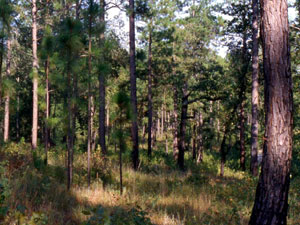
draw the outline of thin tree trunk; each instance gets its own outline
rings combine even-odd
[[[247,38],[246,33],[244,30],[243,36],[242,59],[243,63],[241,73],[241,79],[240,94],[239,99],[240,97],[240,166],[243,171],[247,170],[246,169],[245,146],[245,121],[244,106],[245,98],[246,80],[246,76],[248,69],[248,63],[249,63],[247,59],[247,44],[246,42]],[[242,21],[246,20],[245,16]]]
[[[48,122],[50,110],[50,101],[49,84],[49,70],[50,58],[48,54],[48,56],[45,64],[46,80],[46,93],[45,97],[46,103],[46,108],[45,117],[46,115],[45,124],[45,159],[44,161],[47,166],[48,160],[48,156],[49,138],[49,131],[50,131],[48,126]]]
[[[259,49],[259,42],[258,44],[259,32],[258,34],[259,13],[258,0],[252,0],[253,17],[252,20],[252,39],[253,43],[252,50],[252,112],[251,135],[251,152],[250,171],[253,176],[258,176],[258,161],[257,157],[258,151],[258,125],[259,127],[258,118],[259,93],[259,84],[258,80],[259,72],[259,55],[258,57]]]
[[[37,46],[37,11],[36,0],[32,0],[32,44],[33,62],[32,67],[33,65],[33,104],[32,125],[32,149],[36,149],[37,145],[38,129],[38,67]]]
[[[88,124],[87,151],[88,156],[87,157],[87,162],[88,182],[88,187],[90,187],[91,179],[90,168],[91,148],[92,127],[92,113],[91,109],[92,103],[91,84],[91,80],[92,60],[92,22],[93,18],[92,16],[93,0],[91,0],[90,3],[89,27],[89,36],[88,55]]]
[[[184,170],[184,155],[186,147],[185,145],[186,129],[186,124],[188,109],[188,96],[186,92],[187,92],[187,83],[185,83],[184,86],[183,95],[184,95],[182,99],[181,113],[180,128],[179,133],[178,156],[178,165],[181,170]]]
[[[4,142],[8,142],[9,138],[9,132],[10,114],[10,95],[8,90],[5,97],[5,104],[4,121]],[[6,75],[8,80],[11,74],[11,41],[9,38],[7,41],[7,56],[6,71]]]
[[[139,161],[139,156],[138,135],[137,110],[136,79],[136,72],[135,51],[135,23],[134,0],[129,0],[129,10],[130,8],[129,22],[130,50],[130,81],[131,97],[132,117],[133,117],[132,122],[132,133],[133,149],[132,153],[133,167],[136,171],[138,169]]]
[[[203,161],[203,136],[202,132],[203,132],[202,128],[203,124],[203,117],[201,112],[199,112],[199,117],[198,128],[197,141],[198,139],[197,150],[197,164],[198,164]]]
[[[178,158],[178,107],[177,102],[178,96],[177,87],[174,86],[174,113],[173,130],[173,156],[176,161]]]
[[[0,109],[2,105],[2,71],[3,61],[4,49],[4,45],[3,41],[4,42],[3,38],[0,38]]]
[[[246,170],[245,159],[245,153],[246,155],[245,148],[245,123],[244,106],[244,102],[241,103],[240,112],[240,166],[243,172],[244,171]]]
[[[105,118],[105,107],[106,103],[105,96],[106,95],[105,90],[105,74],[101,71],[99,71],[99,78],[98,76],[99,82],[99,142],[103,156],[104,155],[108,154],[107,153],[105,135],[106,137]],[[104,47],[105,38],[104,33],[105,29],[105,2],[104,0],[100,0],[100,22],[102,27],[102,31],[100,34],[100,49],[103,49]],[[104,59],[103,54],[101,57],[101,62],[99,63],[103,63]]]
[[[148,43],[149,41],[148,52],[148,157],[151,157],[152,151],[152,121],[153,117],[152,100],[152,58],[152,18],[151,21],[151,26],[149,32],[149,38]]]
[[[293,106],[292,83],[289,40],[288,5],[286,0],[261,0],[262,35],[264,67],[265,89],[265,104],[266,116],[265,120],[264,153],[259,181],[256,191],[256,196],[249,224],[256,225],[271,224],[269,225],[287,224],[288,202],[288,196],[290,181],[290,172],[292,153],[293,125]]]

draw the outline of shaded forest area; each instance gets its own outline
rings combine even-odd
[[[239,1],[201,0],[33,0],[0,0],[0,224],[50,224],[117,225],[242,224],[259,225],[300,224],[300,117],[299,75],[300,71],[300,0],[243,0]]]

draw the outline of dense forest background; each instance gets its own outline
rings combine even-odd
[[[225,1],[201,0],[98,0],[0,0],[0,224],[205,224],[248,224],[255,199],[255,191],[259,180],[260,166],[264,156],[263,147],[267,139],[265,135],[267,107],[265,103],[268,83],[263,73],[266,62],[262,46],[268,46],[261,36],[261,5],[257,0]],[[290,179],[289,204],[287,224],[300,224],[300,198],[299,194],[300,176],[300,99],[299,95],[300,75],[300,1],[289,1],[289,41],[287,48],[290,52],[291,72],[293,79],[293,152],[287,163],[292,160],[291,168],[287,170],[287,194]]]

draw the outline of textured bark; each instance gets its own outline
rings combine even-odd
[[[152,151],[152,122],[153,118],[152,99],[152,58],[152,19],[151,22],[151,27],[149,31],[149,38],[148,43],[149,41],[148,54],[148,157],[151,157]]]
[[[32,0],[32,41],[33,65],[32,63],[33,69],[33,104],[32,125],[32,149],[36,149],[37,145],[38,129],[38,66],[37,45],[37,11],[36,0]]]
[[[259,49],[259,45],[258,40],[259,36],[258,29],[259,17],[258,0],[252,0],[252,8],[253,12],[252,25],[252,39],[253,43],[252,50],[252,100],[251,98],[252,104],[252,110],[251,133],[251,152],[250,171],[253,176],[258,176],[258,163],[257,159],[258,149],[258,125],[259,127],[258,118],[259,93],[259,84],[258,80],[259,72],[259,55],[258,57]]]
[[[9,132],[10,114],[10,95],[8,90],[5,97],[5,104],[4,121],[4,142],[8,142],[9,138]],[[11,39],[7,40],[7,57],[6,70],[6,74],[7,78],[9,78],[11,74]]]
[[[106,142],[105,138],[106,134],[105,121],[105,107],[106,103],[105,96],[106,98],[105,78],[105,74],[101,71],[99,71],[99,77],[98,75],[99,83],[99,142],[101,149],[103,155],[106,155],[107,151],[106,146]],[[102,30],[100,34],[100,49],[103,49],[105,40],[104,32],[105,30],[105,0],[100,0],[100,21],[102,28]],[[104,59],[103,55],[102,54],[100,63],[103,63]]]
[[[130,48],[130,84],[131,96],[132,120],[132,126],[131,130],[132,136],[133,148],[132,155],[133,167],[136,171],[138,169],[139,159],[138,133],[137,113],[137,109],[136,80],[136,72],[135,51],[135,19],[134,4],[134,0],[129,0],[129,8],[130,12],[129,19],[129,34],[130,44],[129,42]]]
[[[288,195],[290,180],[290,171],[292,152],[293,120],[293,107],[292,84],[289,43],[288,5],[286,0],[261,0],[262,35],[264,67],[265,89],[265,105],[266,115],[265,122],[264,153],[261,172],[257,188],[254,206],[249,224],[254,225],[268,225],[287,224],[288,200]]]

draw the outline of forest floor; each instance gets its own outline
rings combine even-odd
[[[203,163],[196,165],[190,158],[186,162],[187,170],[183,172],[177,170],[172,156],[162,152],[155,152],[155,156],[149,161],[141,151],[141,164],[138,172],[134,172],[130,167],[130,152],[124,154],[124,164],[123,177],[124,191],[121,197],[119,189],[118,153],[111,153],[104,164],[98,152],[93,154],[92,182],[90,188],[87,187],[86,153],[77,152],[74,156],[74,169],[73,186],[70,192],[66,190],[65,151],[58,147],[49,152],[48,166],[44,166],[41,153],[32,154],[28,145],[24,143],[18,144],[13,143],[0,150],[0,224],[64,224],[82,224],[141,225],[145,224],[174,225],[184,224],[188,225],[203,224],[227,225],[242,224],[248,224],[254,199],[257,178],[252,178],[248,173],[226,168],[224,178],[218,175],[219,160],[216,153],[211,152],[205,154]],[[289,207],[288,225],[300,224],[300,178],[292,178],[289,199],[290,209]]]

